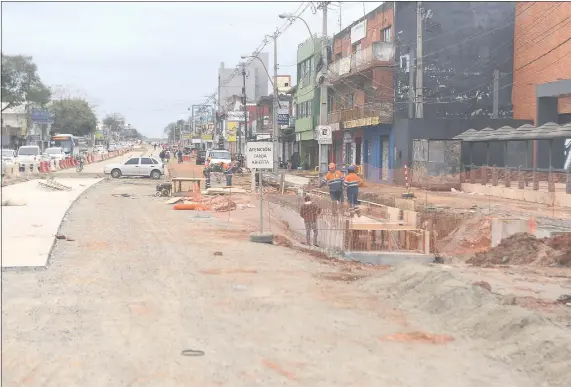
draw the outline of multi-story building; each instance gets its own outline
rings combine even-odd
[[[333,145],[331,149],[330,159],[338,164],[366,164],[365,173],[367,177],[377,179],[386,179],[388,175],[387,170],[383,171],[382,166],[388,167],[391,153],[391,129],[393,120],[394,48],[394,21],[393,2],[386,2],[338,33],[333,37],[332,61],[328,72],[330,84],[328,121],[333,127]]]
[[[295,126],[296,137],[295,142],[298,148],[295,151],[299,153],[300,159],[300,166],[306,169],[314,168],[318,163],[318,144],[315,138],[315,129],[318,123],[320,108],[320,91],[317,83],[318,65],[320,68],[322,49],[322,38],[315,36],[299,44],[297,52],[297,90],[294,97],[296,115]]]
[[[246,67],[246,94],[248,102],[256,102],[260,97],[268,95],[268,91],[269,79],[265,68],[269,68],[269,57],[268,53],[260,53],[257,57],[261,60],[253,59]],[[234,95],[242,95],[242,90],[244,81],[241,74],[237,75],[230,79],[236,68],[226,68],[224,62],[222,62],[218,72],[219,79],[221,83],[219,97],[222,104]]]
[[[334,130],[334,141],[330,158],[339,163],[363,164],[367,179],[391,181],[391,169],[404,165],[409,154],[412,141],[410,132],[394,134],[400,127],[409,128],[402,120],[413,119],[437,120],[444,119],[508,118],[512,116],[511,91],[513,64],[513,45],[514,3],[484,2],[421,2],[418,8],[418,2],[385,2],[334,36],[332,63],[329,67],[330,89],[330,111],[328,120]],[[422,27],[421,62],[417,57],[419,20]],[[494,84],[498,85],[497,106],[494,110]],[[422,81],[416,78],[418,71],[422,71]],[[422,136],[431,137],[428,129]],[[494,73],[499,81],[494,83]]]
[[[3,110],[1,114],[2,117],[1,122],[1,144],[2,148],[7,148],[16,149],[20,146],[26,144],[27,130],[27,120],[28,116],[24,105],[20,106],[17,106]],[[2,103],[2,108],[6,107],[8,103]]]
[[[516,14],[514,30],[513,91],[512,97],[514,118],[532,120],[537,124],[537,116],[536,89],[538,85],[567,80],[571,80],[571,26],[571,2],[517,2],[516,7]],[[571,121],[571,95],[564,95],[555,96],[557,107],[557,120],[561,124]]]

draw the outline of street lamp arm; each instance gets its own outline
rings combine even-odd
[[[242,59],[251,58],[253,58],[259,60],[263,67],[265,71],[268,76],[268,78],[273,86],[275,87],[273,80],[272,82],[272,77],[269,73],[265,65],[261,59],[259,57],[255,56],[241,56]]]
[[[302,21],[305,25],[310,35],[310,38],[313,39],[314,37],[308,24],[302,17],[296,15],[288,14],[281,14],[280,13],[279,18],[286,19],[298,19]]]

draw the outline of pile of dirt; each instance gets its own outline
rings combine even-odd
[[[479,217],[475,216],[464,221],[452,232],[437,242],[438,251],[445,254],[458,256],[465,255],[471,255],[475,253],[485,251],[489,249],[491,244],[491,219],[488,217]]]
[[[566,328],[544,317],[537,312],[528,310],[516,305],[502,305],[500,297],[481,287],[464,282],[445,269],[439,266],[433,267],[403,264],[393,268],[388,275],[370,277],[359,282],[359,288],[385,298],[405,312],[414,316],[432,331],[439,331],[443,334],[455,337],[470,338],[475,345],[490,358],[506,363],[514,369],[522,369],[542,385],[564,386],[568,384],[568,366],[571,355],[571,336]]]
[[[538,239],[534,236],[528,233],[517,233],[502,240],[499,245],[485,252],[478,252],[471,258],[467,262],[476,266],[499,265],[526,265],[549,266],[571,266],[571,234],[562,235],[550,238]]]

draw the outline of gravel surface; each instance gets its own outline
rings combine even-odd
[[[431,334],[448,335],[446,331],[412,334],[413,342],[401,342],[402,332],[422,332],[427,329],[422,320],[412,318],[396,310],[392,301],[358,288],[352,281],[367,275],[386,275],[376,271],[329,264],[288,248],[248,243],[249,229],[202,212],[175,211],[160,198],[153,197],[155,181],[124,179],[103,181],[91,189],[76,202],[64,220],[60,233],[73,240],[57,240],[47,270],[3,272],[3,313],[2,326],[3,386],[278,386],[358,386],[523,387],[540,385],[525,372],[511,369],[504,363],[490,359],[468,339],[461,336],[431,341]],[[191,357],[180,355],[183,350],[203,350],[204,356]]]

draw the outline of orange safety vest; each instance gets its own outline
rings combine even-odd
[[[349,188],[350,187],[354,187],[358,188],[360,181],[361,181],[358,175],[352,172],[345,177],[344,182],[345,187]]]
[[[331,172],[331,171],[326,174],[325,179],[329,187],[330,191],[338,191],[342,190],[343,178],[343,174],[339,171],[335,171]]]

